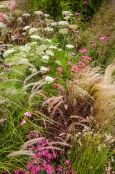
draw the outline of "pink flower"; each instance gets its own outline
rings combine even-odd
[[[78,64],[78,68],[80,68],[80,69],[85,67],[85,64],[81,61],[79,61]]]
[[[78,72],[78,66],[72,66],[71,71],[74,72]]]
[[[58,67],[57,70],[59,72],[63,72],[63,68],[62,67]]]
[[[4,14],[2,13],[0,13],[0,22],[2,22],[4,18]]]
[[[90,28],[92,28],[93,30],[94,26],[93,23],[92,25],[91,23]]]
[[[72,56],[76,56],[76,53],[74,52],[72,52]]]
[[[20,125],[23,126],[25,123],[26,125],[26,120],[23,119]]]
[[[57,81],[58,79],[58,77],[54,77],[54,81]]]
[[[91,41],[89,42],[94,46],[98,43]]]
[[[87,6],[88,4],[88,2],[86,0],[83,4]]]
[[[80,13],[76,12],[76,16],[79,16],[79,14]]]
[[[79,18],[76,19],[79,21],[81,21],[81,19]]]
[[[25,116],[31,117],[33,115],[29,112],[25,112],[24,115]]]
[[[70,164],[70,160],[69,159],[65,161],[64,164],[65,165],[69,165]]]
[[[60,165],[58,165],[56,170],[58,171],[56,172],[62,172],[62,166]]]
[[[89,16],[88,15],[88,19],[91,19],[93,17]]]
[[[15,2],[11,4],[9,8],[12,13],[16,7],[16,3]]]
[[[81,53],[83,53],[87,52],[87,49],[83,48],[82,49],[78,51]]]
[[[68,66],[72,66],[72,63],[70,62],[67,63]]]
[[[107,40],[105,36],[100,36],[100,40],[101,40],[105,42],[107,42]]]
[[[47,77],[44,75],[43,74],[42,79],[45,79]]]
[[[82,56],[82,57],[85,62],[89,62],[92,61],[92,58],[87,56]]]
[[[54,83],[53,85],[55,89],[56,88],[58,87],[58,83]]]

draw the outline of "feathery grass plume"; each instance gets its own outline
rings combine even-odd
[[[105,71],[104,77],[104,81],[111,84],[114,83],[115,83],[115,62],[109,65],[108,66]]]
[[[46,139],[43,137],[38,137],[40,138],[35,138],[28,141],[22,145],[22,149],[26,149],[27,147],[37,143],[41,140]]]
[[[114,82],[110,80],[114,70],[115,64],[109,65],[106,70],[104,75],[99,74],[99,72],[100,68],[96,67],[96,68],[89,69],[85,69],[76,75],[75,79],[71,82],[71,85],[75,87],[75,88],[73,89],[75,94],[75,90],[79,87],[88,93],[94,100],[94,106],[93,104],[94,110],[94,115],[96,119],[100,126],[110,123],[108,122],[115,117],[115,84],[110,82]]]
[[[26,85],[26,82],[32,78],[33,77],[40,73],[40,71],[38,71],[30,75],[24,80],[23,85]]]
[[[32,82],[26,85],[25,84],[23,90],[25,91],[26,90],[31,86],[35,87],[34,88],[40,85],[40,86],[44,84],[44,80],[43,80],[36,82]]]
[[[46,100],[47,100],[47,96],[44,94],[42,90],[38,90],[40,91],[33,92],[29,97],[29,101],[31,101],[33,97],[37,94],[38,94],[44,98]]]
[[[19,151],[13,152],[6,156],[8,157],[8,158],[22,155],[27,156],[35,156],[35,155],[32,151],[28,150],[21,150]]]
[[[0,104],[4,103],[9,100],[6,99],[1,99],[0,102]]]

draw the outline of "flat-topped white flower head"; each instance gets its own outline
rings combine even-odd
[[[22,29],[25,30],[31,29],[30,28],[30,26],[26,26]]]
[[[41,11],[35,11],[34,14],[40,16],[38,15],[42,15],[45,14]]]
[[[28,13],[25,13],[21,16],[25,17],[29,17],[32,16]]]
[[[54,29],[50,27],[46,27],[45,29],[44,27],[44,31],[50,32],[54,30]]]
[[[65,48],[74,48],[74,46],[69,44],[65,46],[67,47]]]
[[[48,72],[50,70],[46,67],[42,66],[40,66],[40,71],[42,74]]]
[[[54,46],[52,45],[48,47],[51,49],[57,49],[57,46]]]
[[[30,34],[31,34],[37,31],[37,29],[35,28],[30,28],[29,33]]]
[[[52,77],[48,76],[45,77],[45,82],[49,84],[54,82],[54,79]]]
[[[57,26],[59,24],[57,22],[53,22],[49,24],[52,26]]]
[[[61,26],[65,25],[69,25],[70,24],[66,21],[60,21],[59,20],[58,25],[63,25]]]
[[[45,17],[50,17],[50,15],[48,14],[44,14]]]
[[[0,22],[0,26],[1,30],[2,28],[6,28],[6,25],[4,23]]]
[[[43,57],[42,55],[42,61],[47,63],[50,57],[48,55],[44,55]]]
[[[46,50],[46,54],[50,56],[54,56],[54,53],[50,50]]]
[[[40,36],[36,35],[31,35],[30,38],[37,40],[42,40],[42,38]]]

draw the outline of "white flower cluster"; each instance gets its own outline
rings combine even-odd
[[[30,26],[26,26],[22,29],[25,30],[31,29],[30,28]]]
[[[14,49],[10,49],[6,51],[5,51],[3,55],[5,57],[6,57],[15,52],[15,50]]]
[[[46,54],[50,56],[54,56],[54,53],[50,50],[46,50]]]
[[[63,11],[62,14],[66,16],[72,16],[73,14],[69,11]]]
[[[37,31],[37,29],[35,28],[30,28],[29,33],[30,34],[31,34]]]
[[[25,13],[24,12],[23,17],[29,17],[32,16],[28,13]]]
[[[40,66],[40,71],[42,74],[48,72],[50,70],[46,67],[42,66]]]
[[[36,35],[31,35],[30,38],[37,40],[42,40],[42,38],[40,36]]]
[[[42,15],[45,14],[41,11],[35,11],[34,14],[40,16],[38,15]]]
[[[48,14],[44,14],[45,17],[50,17],[50,15]]]
[[[48,55],[44,55],[43,57],[42,55],[42,61],[47,63],[50,57]]]
[[[54,29],[50,27],[46,27],[45,29],[44,27],[44,31],[51,32],[54,30]]]
[[[52,26],[57,26],[59,24],[57,22],[53,22],[49,24]]]
[[[27,52],[31,50],[31,47],[26,44],[26,45],[20,47],[20,50],[24,52]]]
[[[51,49],[57,49],[57,46],[54,46],[52,45],[48,47]]]
[[[45,77],[45,82],[49,84],[54,82],[54,79],[52,77],[48,76]]]
[[[23,18],[21,17],[20,16],[17,20],[17,22],[23,22]]]
[[[66,24],[66,26],[70,24],[66,21],[60,21],[59,20],[58,25],[65,26]]]
[[[0,28],[6,28],[6,25],[4,23],[0,22]]]
[[[69,44],[65,46],[67,47],[65,48],[71,48],[69,49],[74,48],[74,46]]]

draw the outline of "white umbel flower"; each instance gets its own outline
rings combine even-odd
[[[72,16],[73,14],[69,11],[63,11],[62,14],[66,16]]]
[[[54,53],[50,50],[46,50],[46,54],[50,56],[54,56]]]
[[[57,26],[59,24],[57,22],[53,22],[49,24],[52,26]]]
[[[48,55],[44,55],[43,57],[42,55],[42,61],[47,63],[50,57]]]
[[[23,18],[22,17],[18,17],[20,18],[17,18],[17,22],[23,22]]]
[[[45,29],[44,27],[44,31],[50,32],[54,30],[54,29],[50,27],[46,27]]]
[[[29,33],[30,34],[31,34],[37,31],[37,29],[35,28],[30,28]]]
[[[57,46],[54,46],[52,45],[48,47],[51,49],[57,49]]]
[[[6,28],[6,25],[4,23],[0,22],[0,28]]]
[[[26,26],[22,29],[25,30],[31,29],[30,28],[30,26]]]
[[[15,50],[14,49],[10,49],[6,51],[5,51],[3,55],[5,57],[6,57],[15,52]]]
[[[69,25],[70,24],[66,21],[60,21],[59,20],[58,25],[63,25],[61,26],[65,25]]]
[[[49,70],[49,69],[43,66],[40,66],[40,71],[42,74],[48,72]]]
[[[23,17],[29,17],[32,16],[28,13],[25,13],[24,12]]]
[[[31,47],[26,44],[25,46],[21,46],[20,49],[21,51],[26,52],[30,51],[31,49]]]
[[[54,79],[52,77],[48,76],[45,77],[45,82],[49,84],[54,82]]]
[[[30,38],[37,40],[42,40],[42,38],[40,36],[36,35],[31,35]]]
[[[38,15],[42,15],[45,14],[41,11],[35,11],[34,14],[40,16]]]
[[[67,47],[65,48],[74,48],[74,46],[69,44],[65,46]]]
[[[44,14],[45,17],[50,17],[50,15],[48,14]]]

